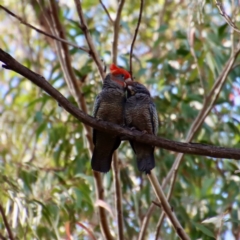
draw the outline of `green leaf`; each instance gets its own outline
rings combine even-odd
[[[213,232],[203,225],[195,222],[193,221],[192,220],[192,224],[203,233],[208,236],[214,238],[215,238],[215,236]]]

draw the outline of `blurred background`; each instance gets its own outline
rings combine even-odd
[[[94,180],[90,164],[89,146],[82,124],[63,109],[47,94],[25,78],[9,70],[0,69],[0,201],[16,239],[69,239],[68,229],[74,239],[91,239],[86,231],[76,223],[82,224],[93,231],[96,239],[104,239],[100,230],[97,214]],[[215,1],[203,1],[163,0],[155,1],[145,0],[141,24],[133,53],[133,75],[136,80],[146,85],[151,93],[157,108],[160,124],[158,135],[175,141],[190,141],[219,146],[239,148],[240,144],[240,61],[239,56],[219,88],[214,87],[227,62],[239,45],[239,33],[234,31],[220,14]],[[201,156],[184,155],[172,191],[170,203],[179,220],[191,239],[240,239],[240,174],[234,172],[240,168],[237,160],[219,159]],[[22,64],[43,76],[76,106],[76,101],[67,84],[61,66],[59,59],[59,52],[53,39],[47,37],[24,25],[0,8],[0,46]],[[133,152],[128,142],[124,140],[119,149],[119,166],[122,194],[125,239],[138,239],[139,233],[155,195],[145,175],[137,170]],[[83,12],[96,48],[101,58],[108,68],[112,61],[113,24],[98,0],[82,1]],[[77,81],[77,86],[83,95],[87,113],[91,114],[95,97],[101,91],[102,83],[95,64],[88,54],[76,48],[68,46],[71,66]],[[19,16],[25,21],[47,32],[51,32],[51,12],[48,1],[26,0],[3,0],[2,5]],[[125,1],[120,20],[117,64],[129,70],[129,52],[139,15],[140,1]],[[62,26],[67,40],[88,49],[84,34],[79,25],[79,21],[74,1],[59,0],[56,4],[59,22]],[[160,224],[159,219],[162,211],[159,207],[151,206],[154,210],[148,216],[149,222],[143,239],[179,239],[167,218]],[[161,184],[169,172],[177,156],[174,152],[156,148],[155,153],[156,165],[155,172]],[[115,212],[113,172],[111,171],[102,177],[106,204]],[[240,27],[239,1],[222,1],[224,10],[235,24]],[[118,1],[103,1],[110,15],[111,19],[115,19],[118,5]],[[116,240],[116,217],[107,212],[109,227]],[[196,119],[206,106],[210,108],[201,125],[193,127]],[[7,239],[7,232],[3,221],[0,216],[0,238]],[[164,189],[167,195],[170,188],[169,183]],[[210,100],[214,96],[216,101]]]

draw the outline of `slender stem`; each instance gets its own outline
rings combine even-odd
[[[115,188],[115,206],[117,217],[118,238],[118,240],[123,240],[124,238],[124,231],[123,216],[122,203],[122,199],[121,184],[119,171],[118,166],[118,157],[117,150],[114,152],[113,159],[112,167],[113,171],[113,177]],[[125,1],[126,0],[121,0],[119,3],[117,11],[116,19],[113,23],[113,34],[112,55],[112,62],[117,65],[117,58],[118,54],[117,50],[118,46],[118,41],[120,26],[120,22],[121,14]]]
[[[38,28],[37,28],[23,20],[24,19],[18,16],[17,15],[6,8],[4,6],[0,5],[0,8],[4,10],[9,14],[17,19],[23,24],[29,27],[46,36],[61,42],[69,45],[76,48],[81,50],[89,54],[90,52],[89,50],[79,46],[76,44],[70,42],[57,36],[46,32]]]
[[[187,143],[174,141],[163,138],[150,134],[144,134],[141,132],[136,130],[132,131],[129,129],[109,122],[101,121],[88,115],[83,112],[78,108],[71,104],[57,89],[53,88],[49,82],[45,80],[42,76],[36,73],[25,67],[18,62],[7,53],[0,49],[0,61],[4,63],[3,66],[5,69],[9,69],[14,71],[20,74],[28,79],[45,91],[57,101],[64,109],[75,117],[80,121],[96,129],[104,132],[113,133],[121,136],[125,136],[125,139],[127,139],[139,142],[145,143],[149,145],[157,146],[161,148],[177,152],[213,157],[218,158],[225,158],[232,159],[236,161],[240,160],[240,149],[228,148],[213,146],[205,144],[191,143]]]
[[[92,57],[98,69],[99,73],[102,78],[102,81],[105,77],[105,74],[101,59],[99,57],[94,44],[88,28],[87,25],[86,20],[85,20],[80,0],[74,0],[75,2],[76,7],[77,11],[80,21],[81,24],[80,25],[82,30],[84,34],[90,50],[90,54]]]
[[[165,213],[163,210],[162,212],[159,219],[157,224],[155,236],[155,240],[158,240],[159,238],[159,236],[162,224],[165,217]],[[169,201],[171,197],[172,193],[172,191],[169,191],[167,197],[167,201]],[[174,182],[173,184],[174,178],[173,181],[171,183],[173,186]]]
[[[150,217],[152,215],[154,208],[154,207],[150,208],[149,208],[143,220],[140,232],[138,238],[138,240],[144,240],[145,238],[145,236],[147,229]],[[153,206],[155,206],[154,204]]]
[[[121,14],[125,1],[126,0],[122,0],[119,2],[119,6],[118,6],[116,18],[114,22],[113,31],[113,36],[112,53],[112,62],[115,64],[117,64],[117,56],[118,48],[117,50],[118,46],[118,40],[120,25]]]
[[[222,3],[218,1],[215,1],[215,2],[220,14],[224,17],[225,20],[232,29],[237,32],[240,33],[240,29],[238,29],[234,22],[228,15],[223,8]]]
[[[140,8],[139,13],[138,21],[137,26],[135,30],[134,36],[132,41],[130,49],[130,53],[129,60],[130,68],[129,72],[132,77],[132,60],[133,52],[134,44],[136,40],[137,36],[141,21],[142,15],[144,4],[144,0],[141,0]]]
[[[106,215],[106,212],[104,208],[100,207],[99,206],[99,210],[100,224],[101,231],[103,234],[105,239],[113,240],[114,239],[110,231],[109,226]],[[94,171],[93,170],[95,185],[96,186],[98,187],[96,189],[97,199],[104,200],[104,189],[102,184],[102,180],[101,173]]]
[[[185,232],[177,218],[173,212],[170,205],[169,204],[159,183],[153,171],[152,170],[150,174],[147,174],[147,176],[149,180],[158,199],[161,203],[162,208],[165,213],[168,217],[172,224],[176,232],[181,239],[186,240],[191,240]]]
[[[198,113],[198,115],[192,124],[189,130],[186,138],[186,142],[190,142],[192,140],[196,133],[200,128],[205,119],[209,113],[212,109],[225,82],[229,73],[234,65],[236,59],[240,52],[240,44],[237,49],[234,53],[232,57],[228,60],[226,64],[211,90],[206,98],[205,102],[204,102],[202,110]],[[170,180],[174,172],[177,172],[184,155],[183,153],[179,153],[176,158],[174,163],[171,169],[164,180],[162,184],[163,189],[165,188],[167,184]]]
[[[121,184],[120,179],[120,175],[118,162],[118,158],[117,151],[115,151],[113,157],[113,164],[112,164],[114,176],[115,194],[115,203],[117,216],[118,230],[118,240],[123,240],[124,238],[124,230],[123,219],[122,200]]]
[[[103,0],[99,0],[99,1],[107,15],[112,25],[113,23],[114,25],[114,22],[111,17],[109,13],[109,12],[106,7],[102,1]]]
[[[8,234],[10,240],[14,240],[14,237],[11,229],[9,224],[7,220],[7,218],[5,214],[5,211],[2,205],[0,203],[0,212],[2,216],[4,224],[7,230]]]
[[[204,97],[206,97],[206,93],[204,83],[202,70],[198,62],[198,61],[194,48],[195,29],[196,28],[191,27],[191,21],[190,20],[189,25],[188,42],[189,40],[190,51],[192,55],[197,68],[198,74],[198,75],[202,89],[203,89],[203,93]],[[190,13],[189,14],[190,16]]]

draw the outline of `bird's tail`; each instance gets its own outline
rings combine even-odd
[[[145,157],[140,156],[142,157],[137,157],[137,166],[139,170],[139,171],[147,173],[151,173],[149,172],[155,167],[155,163],[154,154],[152,153],[147,156]]]
[[[134,145],[134,149],[136,156],[138,170],[142,172],[149,173],[155,166],[154,151],[154,147],[147,145],[139,143],[135,143]]]
[[[102,151],[101,150],[99,151],[95,148],[93,152],[92,158],[91,161],[91,166],[94,171],[96,171],[100,172],[105,173],[109,171],[111,167],[112,157],[112,152],[110,153],[105,153]]]

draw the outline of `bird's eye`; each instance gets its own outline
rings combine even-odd
[[[123,78],[124,80],[125,76],[124,74],[123,74],[121,74],[121,78]]]

